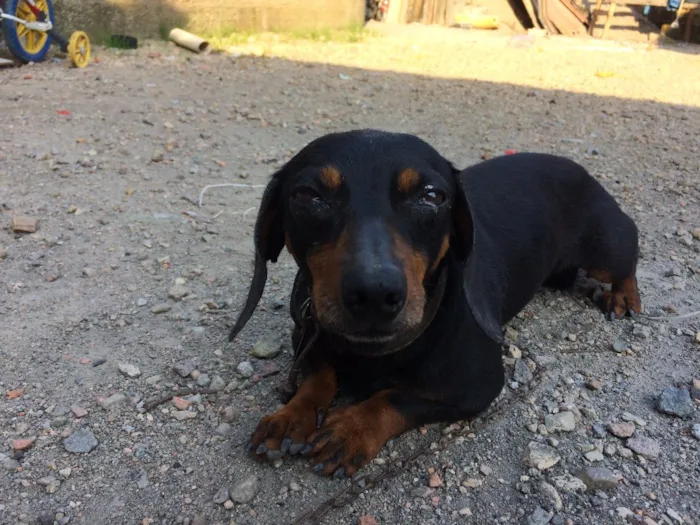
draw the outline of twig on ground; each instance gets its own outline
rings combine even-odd
[[[689,313],[671,316],[654,316],[638,315],[644,319],[655,320],[668,320],[681,319],[688,318],[700,315],[700,311],[689,312]]]
[[[206,388],[183,388],[185,389],[180,389],[165,396],[157,398],[152,398],[144,403],[143,410],[148,411],[170,401],[175,397],[181,397],[187,395],[200,394],[204,395],[218,393],[218,391]]]
[[[226,187],[232,187],[252,189],[265,188],[265,185],[255,184],[228,183],[223,183],[221,184],[215,184],[206,186],[201,190],[199,195],[198,202],[199,207],[203,206],[202,205],[203,197],[206,191],[213,188]]]

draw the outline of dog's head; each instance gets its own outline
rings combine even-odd
[[[255,228],[256,259],[254,276],[247,302],[231,335],[232,340],[248,320],[261,296],[267,275],[266,263],[275,261],[285,245],[311,283],[310,296],[316,319],[323,329],[355,343],[368,353],[386,353],[394,341],[423,328],[426,313],[443,261],[449,250],[456,250],[459,257],[467,257],[472,241],[472,222],[466,195],[458,181],[457,170],[431,146],[415,136],[370,130],[358,130],[326,135],[308,144],[273,176],[264,193]]]

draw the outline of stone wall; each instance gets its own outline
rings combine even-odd
[[[324,29],[339,29],[361,25],[364,21],[364,0],[139,0],[54,0],[58,29],[67,34],[76,29],[84,30],[97,39],[113,34],[125,34],[142,38],[164,36],[173,27],[182,27],[194,32],[214,33],[238,31],[300,31]]]

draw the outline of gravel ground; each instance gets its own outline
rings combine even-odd
[[[696,50],[682,45],[666,49],[635,43],[533,38],[414,27],[356,43],[256,42],[239,50],[271,57],[190,56],[161,43],[133,53],[97,50],[99,61],[86,70],[74,70],[57,61],[0,71],[4,121],[0,144],[0,393],[0,524],[288,524],[351,482],[320,479],[303,460],[263,466],[248,458],[242,447],[260,417],[278,406],[274,388],[290,361],[288,297],[296,267],[288,254],[273,266],[262,304],[236,343],[225,338],[244,298],[252,268],[252,229],[260,188],[213,188],[197,203],[200,190],[210,183],[260,184],[296,150],[323,133],[363,126],[419,133],[459,166],[511,149],[558,153],[583,163],[615,196],[640,226],[642,255],[638,276],[646,314],[660,318],[606,322],[585,296],[585,280],[576,294],[543,292],[508,326],[504,358],[512,375],[492,419],[443,430],[440,426],[413,431],[389,444],[366,472],[379,473],[393,460],[431,443],[433,449],[397,477],[363,493],[356,501],[331,511],[323,523],[440,524],[700,524],[700,383],[700,320],[673,317],[700,309],[700,69]],[[143,402],[195,383],[216,393],[181,397],[145,412]],[[14,233],[10,222],[21,215],[39,220],[36,233]],[[273,355],[261,359],[248,354],[258,341]]]

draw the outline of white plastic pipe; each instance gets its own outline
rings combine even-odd
[[[210,47],[209,42],[204,39],[193,34],[178,28],[173,28],[169,34],[169,38],[178,45],[179,45],[196,53],[206,53],[210,52]]]

